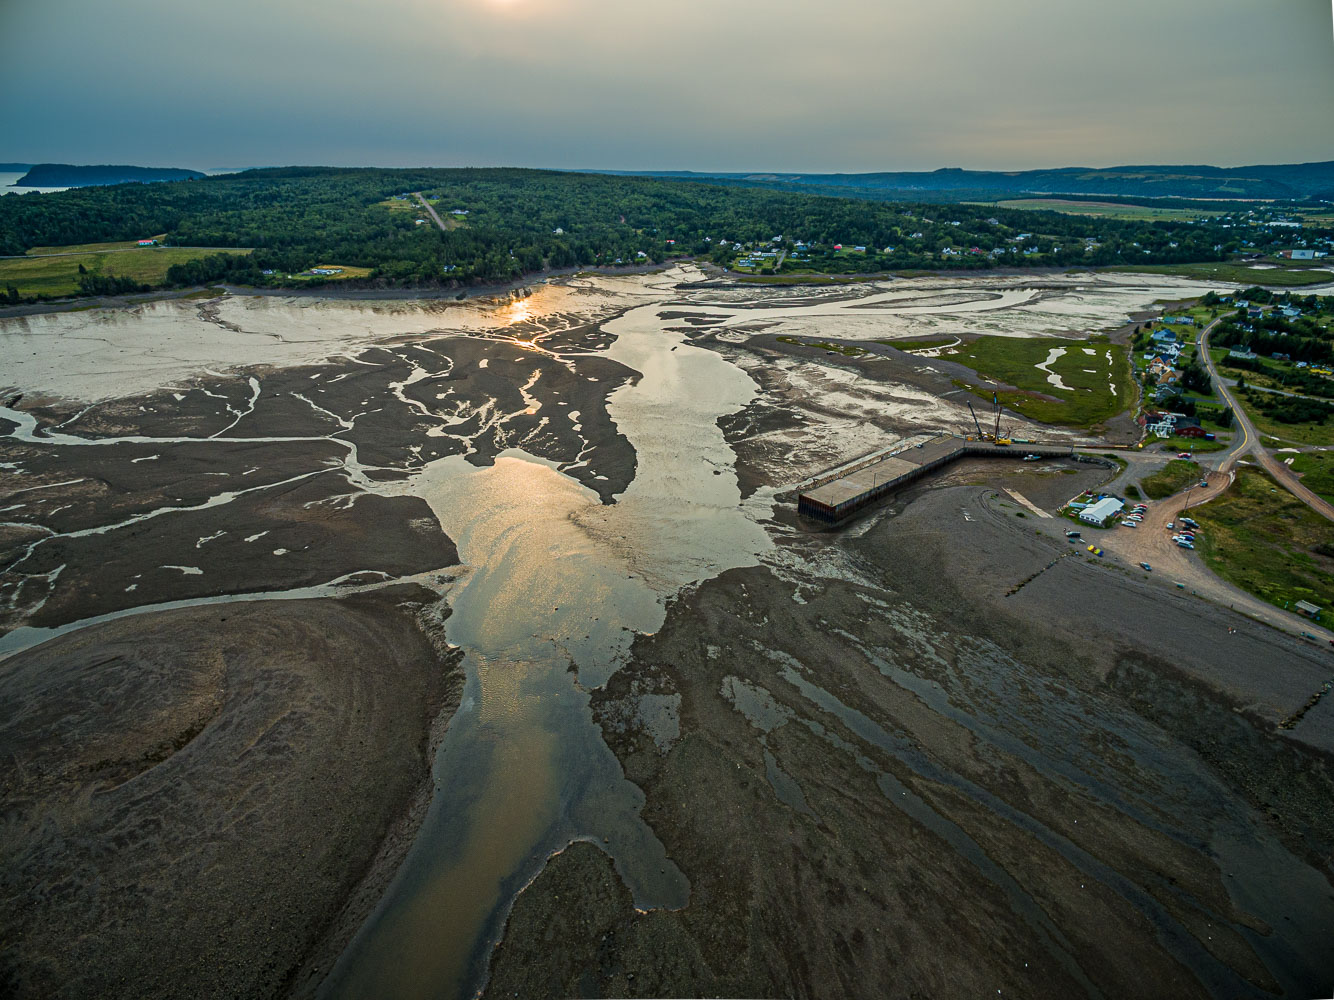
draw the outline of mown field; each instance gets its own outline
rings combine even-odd
[[[1180,208],[1165,208],[1106,202],[1090,202],[1050,198],[1028,198],[987,203],[999,208],[1040,211],[1052,211],[1103,218],[1134,221],[1155,220],[1191,220],[1210,217],[1222,214],[1215,209],[1207,210]]]
[[[1328,270],[1276,266],[1272,268],[1257,269],[1247,265],[1230,262],[1202,262],[1196,263],[1153,265],[1117,265],[1107,269],[1115,272],[1165,274],[1207,280],[1227,281],[1245,285],[1260,285],[1272,287],[1291,287],[1332,282],[1334,275]]]
[[[1303,485],[1330,502],[1334,504],[1334,455],[1327,452],[1307,452],[1293,456],[1281,454],[1274,457],[1281,461],[1292,458],[1290,467],[1294,473],[1298,474]]]
[[[1334,607],[1334,525],[1277,486],[1269,476],[1257,469],[1241,468],[1234,486],[1219,498],[1191,510],[1202,528],[1195,545],[1207,564],[1220,577],[1274,605],[1284,607],[1303,599],[1324,608]]]
[[[1190,460],[1176,459],[1169,462],[1164,468],[1140,481],[1140,488],[1146,497],[1156,500],[1171,496],[1192,484],[1200,481],[1202,474],[1200,467]]]
[[[980,375],[1016,388],[998,393],[1003,405],[1041,423],[1088,427],[1102,423],[1129,407],[1131,380],[1126,349],[1101,338],[1074,340],[1051,338],[1032,339],[985,336],[956,348],[943,351],[941,357],[972,368]],[[1035,366],[1046,361],[1052,348],[1062,348],[1066,351],[1049,367],[1069,389],[1062,389],[1048,382],[1047,372]],[[959,385],[989,403],[992,390],[962,380]],[[1085,354],[1085,349],[1093,349],[1094,355]]]
[[[39,248],[27,257],[0,259],[0,290],[14,285],[22,296],[56,296],[78,294],[81,264],[88,274],[127,277],[145,284],[158,285],[165,281],[167,270],[173,265],[201,259],[214,254],[249,254],[250,250],[179,247],[137,247],[132,244],[118,243]],[[39,252],[50,256],[36,256]]]

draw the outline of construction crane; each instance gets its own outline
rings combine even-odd
[[[977,416],[971,402],[967,402],[967,404],[975,424],[979,440],[985,439],[985,436],[981,429]]]
[[[1009,445],[1010,441],[1008,437],[1002,438],[1001,433],[1000,424],[1002,412],[1002,407],[998,399],[998,394],[993,391],[993,403],[995,419],[995,428],[992,439],[996,445]]]

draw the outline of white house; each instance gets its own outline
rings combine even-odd
[[[1122,511],[1125,502],[1113,496],[1107,496],[1079,512],[1079,519],[1087,523],[1103,527],[1112,516]]]

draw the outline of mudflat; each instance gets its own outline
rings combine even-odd
[[[297,964],[333,928],[344,902],[367,873],[383,841],[427,781],[430,722],[457,702],[461,675],[414,619],[427,592],[406,587],[338,600],[243,602],[146,614],[82,629],[0,662],[0,741],[6,821],[0,843],[0,985],[13,997],[258,997],[282,994]]]
[[[632,661],[593,696],[593,712],[631,780],[646,792],[644,814],[690,882],[690,904],[680,911],[637,912],[595,843],[574,843],[518,898],[493,963],[487,996],[754,996],[1131,995],[1181,996],[1322,995],[1334,964],[1334,897],[1328,879],[1329,754],[1278,731],[1274,723],[1321,686],[1329,668],[1319,651],[1204,602],[1170,594],[1069,550],[1058,525],[1043,531],[995,501],[994,487],[1009,485],[1045,505],[1078,477],[978,466],[845,529],[795,538],[781,564],[732,570],[675,601],[660,632],[637,640]]]

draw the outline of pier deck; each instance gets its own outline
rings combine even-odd
[[[981,456],[1019,458],[1032,453],[1045,457],[1069,457],[1075,453],[1071,446],[1042,445],[1029,442],[1000,446],[984,441],[974,441],[948,436],[943,436],[921,444],[890,452],[882,457],[808,488],[799,495],[798,511],[803,515],[827,522],[835,522],[913,481],[962,457]]]

